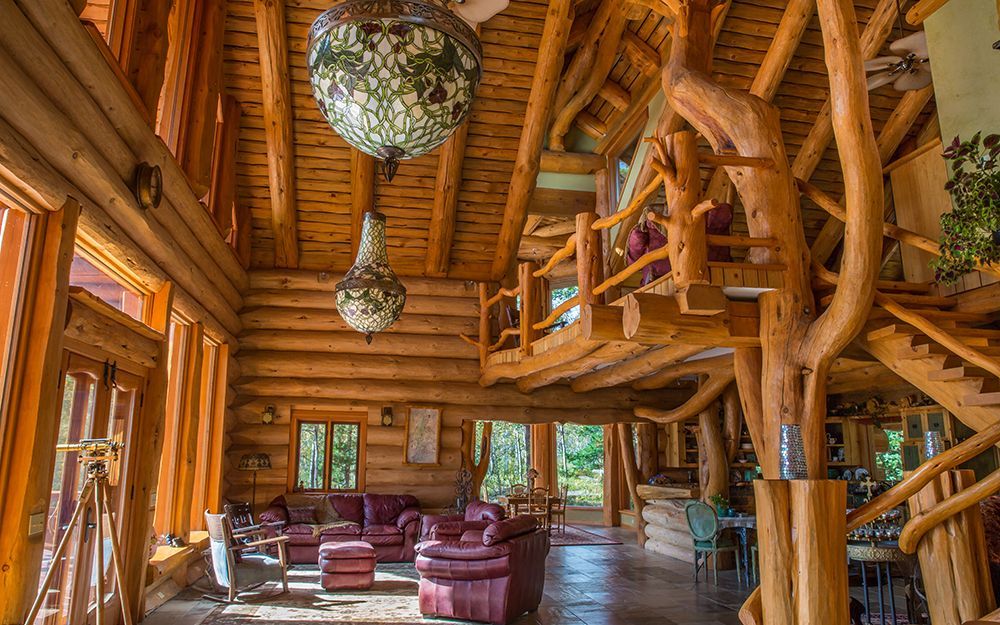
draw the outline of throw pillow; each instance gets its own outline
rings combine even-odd
[[[289,507],[288,510],[290,524],[308,524],[313,525],[318,523],[316,509],[311,506],[302,506],[300,507]]]

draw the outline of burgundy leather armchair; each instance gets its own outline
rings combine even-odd
[[[424,515],[422,519],[420,536],[422,540],[459,540],[463,533],[467,531],[483,531],[490,524],[505,518],[505,511],[503,507],[497,504],[484,502],[479,500],[473,500],[466,508],[464,514],[446,515]]]
[[[524,613],[536,610],[542,598],[546,557],[550,546],[548,533],[539,528],[535,519],[528,514],[492,523],[485,528],[480,541],[433,540],[417,544],[416,568],[421,577],[419,585],[419,603],[422,615],[462,619],[504,625]],[[478,532],[470,531],[467,537],[478,537]]]
[[[410,495],[352,494],[336,493],[326,495],[341,519],[352,523],[337,527],[329,527],[316,534],[312,525],[297,523],[289,523],[288,509],[283,496],[276,498],[260,516],[262,522],[283,526],[282,535],[289,537],[287,548],[290,561],[296,564],[315,564],[318,560],[319,548],[323,543],[336,542],[365,541],[375,548],[377,562],[410,562],[414,560],[420,525],[419,501]]]

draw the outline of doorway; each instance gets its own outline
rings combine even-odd
[[[58,446],[69,445],[91,438],[109,438],[125,445],[117,462],[111,463],[108,482],[109,504],[114,514],[114,523],[103,520],[103,545],[96,545],[96,524],[101,517],[92,498],[81,514],[83,521],[72,528],[68,525],[78,504],[86,476],[77,452],[57,450],[45,530],[40,584],[50,569],[54,569],[54,578],[35,624],[40,625],[63,625],[92,622],[98,599],[104,603],[106,615],[117,614],[110,532],[115,530],[120,539],[126,532],[123,494],[130,483],[130,449],[145,382],[144,371],[122,369],[116,361],[68,348],[63,356],[60,391]],[[71,532],[68,545],[61,558],[55,562],[52,556],[67,532]],[[97,597],[98,574],[104,579],[104,597]],[[103,552],[103,570],[98,570],[96,552],[97,547]]]

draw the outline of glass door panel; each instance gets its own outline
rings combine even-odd
[[[68,524],[77,504],[85,477],[76,452],[57,452],[52,484],[50,503],[44,539],[41,580],[51,568],[55,569],[54,580],[47,594],[46,601],[36,621],[50,625],[59,625],[70,622],[73,611],[71,602],[73,580],[78,578],[81,547],[88,537],[77,529],[62,557],[57,561],[53,561],[53,555],[59,543],[69,529]],[[92,437],[99,379],[98,363],[71,355],[65,361],[58,444],[68,444]],[[92,510],[87,513],[92,519]]]

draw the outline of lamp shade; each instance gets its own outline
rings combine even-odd
[[[482,74],[482,47],[475,30],[448,9],[444,0],[348,0],[321,14],[311,26],[306,56],[314,96],[325,119],[344,140],[361,151],[384,160],[387,177],[391,180],[400,159],[415,158],[437,147],[459,126],[468,114]]]
[[[367,212],[365,216],[356,261],[340,283],[336,285],[336,305],[339,313],[349,326],[366,335],[367,343],[371,342],[372,335],[388,328],[399,318],[406,301],[406,289],[399,281],[388,262],[385,234],[385,216],[376,212]]]
[[[266,453],[249,453],[241,456],[238,467],[241,470],[254,471],[271,468],[271,461],[270,456]]]

